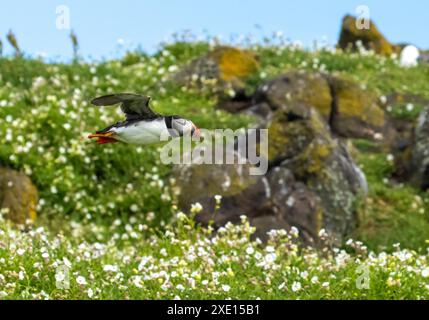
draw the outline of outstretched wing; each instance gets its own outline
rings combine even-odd
[[[136,94],[126,93],[118,93],[99,97],[92,100],[91,103],[97,106],[108,106],[117,104],[121,102],[121,109],[126,115],[126,120],[147,119],[154,119],[162,116],[150,109],[149,105],[150,97]]]

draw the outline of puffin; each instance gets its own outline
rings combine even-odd
[[[111,106],[119,104],[123,113],[125,114],[125,120],[111,125],[88,136],[89,139],[96,139],[97,144],[104,144],[122,142],[129,144],[142,145],[149,145],[161,142],[161,136],[168,131],[168,135],[174,138],[188,135],[199,138],[200,130],[192,121],[176,115],[172,115],[164,116],[155,112],[150,108],[149,104],[151,97],[138,94],[128,93],[117,93],[98,97],[92,100],[91,104],[95,106]]]

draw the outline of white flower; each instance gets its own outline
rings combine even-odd
[[[182,212],[178,212],[176,216],[179,221],[182,221],[186,220],[187,216]]]
[[[317,276],[313,276],[310,281],[312,281],[310,282],[314,284],[318,283],[318,277]]]
[[[89,298],[92,298],[93,296],[93,291],[90,287],[87,291],[87,294]]]
[[[318,235],[320,238],[326,237],[328,235],[325,229],[322,228],[319,232]]]
[[[394,156],[392,154],[388,154],[386,158],[388,160],[386,161],[392,162],[394,160]]]
[[[246,252],[248,255],[252,255],[255,251],[253,247],[251,246],[250,246],[246,248]]]
[[[80,285],[86,285],[87,283],[86,279],[84,279],[86,278],[82,276],[78,276],[76,279],[76,282]]]
[[[273,263],[274,262],[276,258],[276,254],[274,253],[270,253],[266,255],[265,256],[265,262],[269,264]]]
[[[407,111],[410,112],[414,109],[414,105],[412,103],[408,103],[406,106]]]
[[[203,209],[202,205],[198,202],[195,202],[197,203],[191,205],[191,213],[195,213],[196,214],[200,212],[201,212],[202,208]]]
[[[104,271],[109,272],[109,271],[113,272],[117,272],[118,270],[118,266],[114,265],[105,265],[103,268]]]
[[[292,226],[290,230],[290,234],[294,237],[297,238],[299,234],[299,231],[296,227]]]
[[[295,281],[292,285],[292,291],[295,292],[299,291],[301,288],[301,284],[302,283],[298,282]]]
[[[422,277],[426,278],[429,277],[429,268],[424,268],[426,269],[423,269],[421,273]]]
[[[214,197],[217,205],[220,205],[222,198],[222,196],[220,195],[215,195]]]
[[[229,292],[230,290],[230,286],[228,285],[222,285],[222,290],[225,292]]]
[[[133,212],[137,212],[139,209],[138,205],[134,204],[132,204],[130,208],[131,211]]]
[[[21,248],[17,250],[17,254],[20,256],[21,256],[25,253],[25,249],[24,249]]]
[[[267,246],[265,250],[270,253],[275,252],[275,250],[273,246]]]

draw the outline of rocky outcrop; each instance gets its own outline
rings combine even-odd
[[[352,81],[338,77],[330,77],[329,80],[332,90],[332,94],[333,102],[330,121],[331,129],[338,134],[344,137],[355,138],[364,138],[373,139],[377,134],[384,134],[387,124],[384,112],[377,103],[377,96],[371,91],[362,89],[360,85]]]
[[[176,188],[179,195],[179,205],[184,211],[188,211],[193,203],[199,202],[203,208],[196,219],[207,224],[211,219],[218,227],[229,221],[236,222],[242,214],[247,215],[251,224],[256,226],[258,236],[264,239],[268,230],[275,229],[288,229],[293,226],[299,228],[301,239],[308,244],[316,244],[319,231],[324,228],[339,241],[356,226],[356,211],[359,201],[366,191],[365,177],[351,158],[345,146],[331,135],[329,128],[319,111],[301,104],[286,106],[278,106],[268,123],[269,150],[268,155],[270,166],[268,172],[262,176],[252,176],[248,174],[249,164],[219,165],[190,165],[176,167],[175,174],[177,183]],[[218,210],[214,196],[219,194],[223,197]]]
[[[415,131],[414,144],[412,148],[411,163],[412,181],[419,187],[425,190],[429,188],[429,108],[422,111],[419,117],[417,122]]]
[[[251,98],[246,103],[241,103],[240,108],[232,109],[228,103],[222,103],[219,107],[232,111],[247,111],[259,116],[264,120],[269,119],[273,111],[283,107],[303,109],[316,108],[330,126],[332,131],[339,136],[347,138],[364,138],[373,139],[377,134],[382,135],[388,130],[384,112],[378,104],[376,95],[353,81],[336,76],[318,73],[312,73],[300,71],[291,71],[262,84]],[[305,110],[295,112],[306,112]]]
[[[193,87],[199,87],[208,86],[220,91],[231,89],[238,92],[243,86],[243,79],[251,75],[258,70],[259,65],[252,53],[236,48],[226,46],[222,46],[216,48],[203,56],[192,61],[174,76],[174,81],[180,84]]]
[[[396,46],[391,44],[381,33],[372,21],[369,22],[369,28],[357,28],[357,19],[352,16],[348,15],[343,18],[338,46],[339,47],[345,50],[358,50],[360,43],[366,50],[372,50],[380,55],[389,56],[394,53],[399,53],[400,49]]]
[[[36,187],[32,183],[30,179],[23,173],[6,168],[0,166],[0,207],[6,214],[6,218],[7,218],[17,223],[22,224],[28,220],[35,220],[36,216],[36,207],[38,200],[38,195]]]

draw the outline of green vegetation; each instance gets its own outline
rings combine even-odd
[[[367,176],[369,187],[368,201],[361,210],[359,228],[342,250],[314,249],[299,249],[294,243],[295,234],[274,233],[267,246],[250,238],[251,230],[246,221],[237,226],[230,225],[217,234],[209,228],[202,228],[178,211],[174,194],[169,186],[170,167],[160,162],[156,146],[143,148],[120,144],[99,146],[87,139],[88,134],[122,118],[115,108],[93,108],[88,103],[93,97],[112,92],[137,92],[153,96],[153,109],[166,114],[178,114],[191,118],[201,128],[241,128],[252,122],[250,117],[229,114],[215,108],[218,99],[212,94],[178,86],[168,80],[173,73],[192,59],[208,51],[208,43],[177,43],[165,46],[153,56],[142,53],[128,53],[123,60],[94,63],[52,64],[20,57],[0,59],[0,165],[25,171],[39,190],[38,220],[24,231],[0,219],[0,298],[97,298],[239,298],[244,299],[347,298],[429,298],[429,258],[426,249],[429,238],[429,194],[395,182],[391,178],[393,163],[389,155],[380,152],[372,142],[363,140],[355,141],[358,162]],[[264,81],[291,69],[326,71],[356,80],[380,96],[392,93],[409,93],[429,99],[429,65],[406,69],[398,66],[397,60],[370,54],[332,52],[326,49],[310,52],[292,47],[268,44],[251,48],[258,60],[261,71],[247,80],[246,89],[251,91]],[[392,105],[389,112],[396,117],[414,120],[422,106]],[[370,289],[356,288],[357,267],[369,268]],[[57,270],[62,266],[69,268],[70,289],[57,289],[56,283],[65,281]]]

